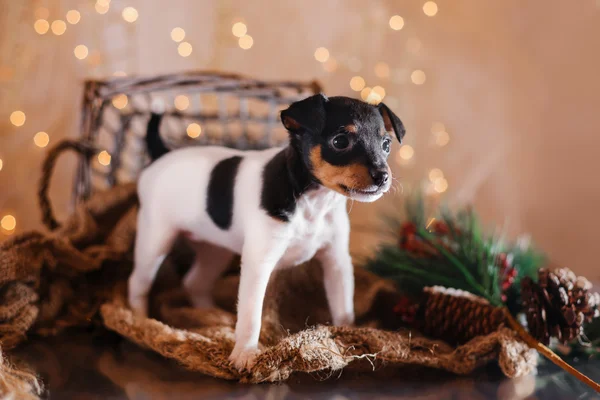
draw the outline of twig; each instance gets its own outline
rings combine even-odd
[[[517,322],[506,307],[503,307],[502,309],[509,324],[525,342],[529,346],[535,349],[556,365],[572,375],[593,389],[598,393],[600,393],[600,385],[585,375],[574,368],[569,364],[563,360],[549,348],[541,343],[530,335],[519,322]]]

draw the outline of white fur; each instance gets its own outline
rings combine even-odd
[[[352,324],[354,320],[353,299],[354,286],[353,269],[348,247],[349,225],[345,196],[323,187],[309,191],[298,198],[296,210],[288,223],[269,217],[260,206],[263,170],[266,163],[282,149],[276,148],[263,151],[244,152],[220,147],[192,147],[168,153],[148,167],[141,175],[138,190],[141,206],[138,218],[138,231],[135,249],[135,267],[129,281],[129,303],[136,313],[147,315],[148,292],[160,265],[169,251],[177,234],[184,233],[196,244],[197,258],[183,282],[195,306],[211,306],[211,288],[231,259],[232,252],[242,254],[241,276],[238,299],[238,317],[235,332],[236,343],[230,358],[236,367],[241,369],[251,366],[258,349],[262,307],[267,285],[272,272],[276,269],[298,265],[316,256],[323,261],[325,287],[334,325]],[[219,161],[234,155],[243,155],[236,177],[232,226],[226,231],[216,226],[206,212],[206,191],[212,169]],[[360,200],[374,200],[382,194],[370,196],[362,193]]]

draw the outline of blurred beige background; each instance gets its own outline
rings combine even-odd
[[[111,76],[115,71],[145,75],[193,69],[218,69],[269,79],[319,79],[329,95],[361,96],[348,85],[353,76],[362,76],[370,88],[379,85],[386,90],[384,101],[402,118],[408,130],[406,143],[414,149],[414,156],[406,162],[399,158],[397,144],[392,164],[405,189],[426,181],[431,168],[441,168],[449,185],[442,198],[454,204],[473,203],[489,225],[506,223],[510,234],[525,232],[557,262],[591,278],[600,278],[597,262],[596,235],[600,220],[596,208],[600,201],[600,155],[600,107],[600,1],[531,0],[527,1],[436,0],[437,13],[429,17],[424,11],[424,1],[309,0],[305,1],[221,1],[77,0],[0,1],[0,218],[10,214],[16,218],[15,231],[0,230],[0,241],[21,231],[41,227],[34,193],[44,150],[32,140],[39,130],[48,133],[51,145],[64,137],[77,135],[82,82],[85,77]],[[355,255],[372,252],[380,237],[364,228],[375,224],[382,209],[402,205],[401,193],[374,204],[354,204],[351,211],[353,227],[352,248]],[[68,212],[74,159],[61,161],[51,192],[61,217]],[[193,52],[182,58],[170,34],[174,27],[183,27]],[[243,50],[232,32],[233,23],[243,21],[254,41],[251,49]],[[64,34],[60,22],[72,8],[81,14],[77,24],[66,23]],[[121,14],[125,7],[134,7],[138,13],[137,21],[127,23]],[[9,118],[16,109],[25,112],[26,122],[17,128]],[[327,47],[331,58],[323,64],[315,59],[316,48]],[[51,27],[45,34],[37,34],[33,24],[39,19],[47,20]],[[74,48],[82,43],[90,50],[83,61],[74,57]],[[403,17],[402,30],[392,30],[389,21],[394,14]],[[440,123],[444,124],[449,141],[439,138]],[[420,84],[417,69],[423,71],[426,82]],[[431,15],[435,8],[430,4],[425,9]],[[38,23],[38,30],[44,31],[44,23]]]

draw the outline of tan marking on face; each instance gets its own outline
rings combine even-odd
[[[372,179],[366,166],[356,163],[344,166],[335,166],[323,160],[321,152],[321,146],[315,146],[310,153],[310,159],[312,164],[314,176],[325,186],[340,193],[347,195],[348,193],[339,186],[343,185],[351,189],[364,189],[373,185]]]
[[[353,124],[349,124],[344,127],[347,132],[352,133],[357,133],[357,126]]]

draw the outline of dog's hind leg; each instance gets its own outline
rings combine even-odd
[[[138,221],[135,248],[134,261],[134,269],[128,281],[128,295],[129,303],[132,309],[137,315],[148,316],[148,296],[153,282],[161,264],[170,251],[177,234],[177,232],[152,220],[150,216],[144,213],[144,209],[141,208],[138,215]]]
[[[190,300],[195,307],[213,307],[213,302],[211,293],[215,283],[231,262],[234,256],[229,250],[203,242],[194,245],[196,256],[194,262],[184,278],[183,285],[187,293]]]

